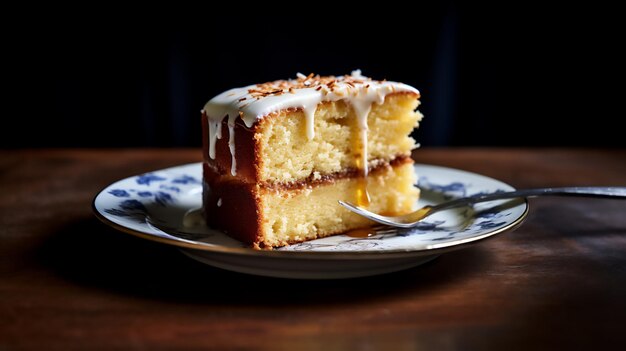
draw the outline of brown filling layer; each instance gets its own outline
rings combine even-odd
[[[340,179],[351,178],[358,178],[362,177],[362,170],[355,168],[349,168],[339,172],[323,175],[320,178],[314,179],[312,175],[305,179],[287,183],[277,182],[261,182],[260,184],[262,188],[273,190],[296,190],[328,184],[332,183]],[[407,163],[411,163],[413,162],[410,156],[406,155],[399,155],[389,162],[383,161],[376,162],[374,166],[370,167],[369,172],[370,175],[375,175],[388,167],[395,167]],[[221,181],[238,181],[238,179],[229,175],[221,175]]]

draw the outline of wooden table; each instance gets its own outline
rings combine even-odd
[[[520,228],[464,250],[446,254],[431,263],[402,272],[375,277],[338,281],[298,281],[264,278],[228,272],[206,266],[182,256],[175,248],[143,240],[114,230],[99,222],[91,213],[91,199],[104,185],[133,174],[199,160],[199,150],[102,150],[1,151],[0,160],[0,350],[96,350],[225,349],[350,349],[434,350],[457,349],[611,349],[626,346],[626,202],[593,199],[533,198],[528,219]],[[519,187],[582,185],[626,185],[626,151],[539,149],[426,149],[416,152],[418,162],[449,166],[485,174]]]

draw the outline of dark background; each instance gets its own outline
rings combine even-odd
[[[200,146],[200,109],[209,98],[228,88],[293,76],[297,73],[345,74],[358,67],[367,76],[405,82],[422,91],[422,111],[426,116],[416,136],[423,146],[561,146],[626,147],[623,129],[617,126],[624,118],[623,34],[624,26],[618,10],[589,5],[560,7],[524,6],[506,8],[452,3],[419,5],[420,12],[406,11],[400,3],[381,3],[379,8],[358,8],[344,15],[328,5],[317,4],[309,11],[280,7],[288,14],[278,15],[269,5],[258,9],[219,11],[173,8],[169,11],[131,13],[121,8],[108,12],[76,9],[78,16],[55,7],[55,17],[41,10],[4,34],[5,62],[5,114],[0,147],[81,147]],[[274,12],[274,16],[262,15],[261,11]]]

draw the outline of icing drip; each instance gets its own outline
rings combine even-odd
[[[329,76],[323,77],[298,73],[296,80],[282,80],[239,88],[232,89],[216,96],[207,103],[203,110],[207,117],[209,133],[209,157],[214,159],[216,155],[215,145],[217,140],[222,138],[221,132],[223,120],[228,117],[229,138],[228,143],[231,155],[231,175],[236,176],[235,122],[239,117],[248,129],[257,121],[274,112],[293,108],[302,110],[304,114],[307,138],[311,140],[315,137],[314,118],[318,104],[323,101],[336,101],[343,100],[352,106],[355,113],[359,144],[354,147],[359,151],[356,167],[362,170],[364,182],[368,172],[367,139],[368,135],[368,116],[373,103],[382,104],[387,94],[395,92],[408,92],[419,94],[418,90],[405,84],[394,82],[378,81],[362,76],[360,70],[356,70],[349,76]],[[364,200],[368,196],[365,191]]]
[[[314,137],[314,115],[316,110],[317,104],[316,102],[315,104],[311,104],[303,106],[303,111],[305,115],[306,127],[306,131],[308,140],[312,140]]]
[[[209,155],[213,160],[215,157],[215,151],[216,139],[221,139],[221,122],[217,120],[214,120],[208,119],[209,135]],[[202,112],[204,113],[204,109]]]
[[[235,130],[234,132],[236,116],[235,118],[233,115],[229,115],[228,124],[229,135],[229,139],[228,144],[231,155],[231,175],[235,176],[236,174],[236,169],[235,146]]]

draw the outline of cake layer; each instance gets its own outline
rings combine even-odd
[[[366,150],[362,150],[361,130],[353,106],[343,100],[320,102],[315,111],[313,121],[314,134],[312,138],[308,134],[308,120],[303,109],[291,109],[278,111],[258,120],[249,128],[241,120],[237,120],[233,128],[229,129],[224,120],[221,129],[221,138],[215,141],[215,159],[209,156],[209,129],[206,116],[203,117],[204,143],[204,159],[216,174],[230,175],[248,183],[286,183],[318,179],[324,176],[356,168],[363,152],[367,155],[369,167],[374,167],[379,163],[385,163],[399,156],[408,156],[415,147],[415,142],[409,135],[423,117],[416,109],[419,103],[418,94],[413,92],[398,92],[387,94],[382,104],[373,103],[367,119],[367,141]],[[234,131],[234,143],[229,145],[231,130]],[[236,172],[231,173],[233,160],[236,160]]]
[[[205,180],[213,183],[205,186],[204,204],[207,221],[214,227],[227,231],[230,236],[259,248],[271,248],[333,235],[352,229],[371,226],[372,222],[345,209],[338,204],[339,200],[354,202],[363,178],[345,175],[337,177],[329,177],[314,184],[300,187],[278,187],[270,188],[243,182],[231,177],[206,177]],[[373,169],[367,179],[370,202],[368,209],[374,212],[400,214],[413,210],[420,191],[414,187],[416,180],[412,159],[402,156],[390,164],[379,165]],[[205,173],[213,174],[205,162]]]

